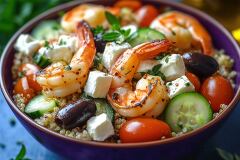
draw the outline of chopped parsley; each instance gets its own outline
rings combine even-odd
[[[190,86],[190,84],[188,81],[186,84],[185,82],[185,86],[188,86],[186,87]]]
[[[66,45],[66,41],[65,41],[61,39],[59,43],[59,45]]]
[[[169,61],[169,56],[167,55],[165,59],[165,62],[168,63]]]
[[[164,53],[160,55],[155,57],[156,60],[162,60],[166,55],[167,57],[168,53]]]
[[[48,49],[52,49],[53,47],[48,43],[50,42],[46,41],[44,43],[44,47],[46,47]]]
[[[149,74],[154,76],[158,76],[162,78],[162,80],[166,80],[166,78],[164,74],[160,71],[160,69],[162,65],[163,64],[159,64],[155,66],[151,69],[153,70],[149,70],[146,72],[139,72],[142,74],[140,75]]]
[[[94,63],[93,67],[99,70],[102,70],[103,66],[102,61],[102,55],[98,54],[96,54],[96,56],[94,58]]]

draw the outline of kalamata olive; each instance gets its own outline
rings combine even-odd
[[[55,118],[55,122],[59,125],[66,129],[72,129],[76,127],[80,127],[84,125],[88,119],[95,115],[96,111],[96,106],[93,100],[82,100],[82,99],[75,102],[67,104],[67,106],[60,110],[59,111],[56,116]]]
[[[97,52],[103,53],[107,42],[102,39],[102,35],[100,34],[98,34],[94,36],[94,39]]]
[[[193,73],[199,77],[199,78],[203,78],[211,76],[214,73],[219,69],[219,67],[218,63],[213,57],[199,53],[186,53],[181,57],[183,57],[185,65],[188,71],[192,72]]]

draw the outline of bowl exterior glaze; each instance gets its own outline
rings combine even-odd
[[[48,130],[35,123],[20,111],[13,102],[12,95],[12,88],[11,67],[13,63],[14,51],[13,46],[18,36],[22,33],[27,33],[42,20],[57,17],[59,11],[64,10],[68,10],[81,3],[91,1],[75,1],[57,7],[39,16],[21,28],[12,38],[5,49],[1,61],[1,87],[4,95],[10,107],[16,116],[27,130],[42,144],[50,150],[70,159],[80,159],[84,160],[86,159],[90,160],[97,159],[101,160],[120,159],[128,160],[139,159],[176,159],[185,158],[187,154],[188,156],[199,148],[204,141],[208,138],[221,126],[235,106],[239,98],[239,92],[240,74],[238,74],[236,80],[235,97],[225,112],[205,126],[195,131],[179,137],[160,141],[135,144],[111,144],[79,141],[69,138],[63,136]],[[219,49],[224,49],[235,61],[234,69],[239,73],[240,71],[240,51],[237,44],[226,30],[217,22],[208,16],[196,10],[186,6],[168,1],[156,0],[146,0],[145,3],[151,3],[158,6],[169,6],[177,10],[190,14],[198,19],[207,29],[212,36],[215,47]],[[91,2],[108,5],[114,2],[112,1],[101,1],[93,0]]]

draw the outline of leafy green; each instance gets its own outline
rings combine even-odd
[[[0,0],[0,50],[0,54],[11,36],[21,27],[28,21],[43,12],[59,4],[70,1],[68,0]]]
[[[223,160],[240,160],[240,156],[236,154],[233,154],[222,149],[218,148],[216,148],[216,149],[220,156]]]
[[[120,22],[118,18],[109,12],[106,11],[105,14],[107,20],[111,26],[111,28],[105,32],[102,26],[97,26],[97,27],[92,29],[93,32],[95,36],[98,35],[98,37],[102,37],[103,40],[109,42],[110,42],[114,41],[118,43],[123,43],[129,36],[131,32],[131,29],[126,30],[121,28]]]
[[[30,160],[30,159],[25,157],[26,153],[26,148],[24,144],[22,142],[21,144],[21,148],[19,152],[15,158],[12,158],[12,160]]]
[[[149,74],[154,76],[158,76],[162,78],[162,80],[166,80],[166,78],[164,74],[160,71],[160,69],[162,65],[163,64],[159,64],[155,66],[151,69],[153,70],[149,70],[146,72],[139,72],[142,74],[140,75]]]

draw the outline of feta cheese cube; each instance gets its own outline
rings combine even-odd
[[[98,71],[91,71],[90,73],[84,89],[85,93],[90,96],[94,98],[105,98],[111,85],[112,80],[112,76],[106,74],[106,73]]]
[[[163,58],[160,62],[162,65],[160,69],[161,72],[165,75],[166,79],[166,81],[171,81],[176,79],[184,75],[185,75],[185,67],[183,59],[180,54],[171,54],[173,55],[168,55]]]
[[[30,35],[26,34],[21,34],[18,38],[15,44],[14,48],[18,51],[30,56],[32,56],[41,46],[41,45],[40,41],[36,40],[33,39]]]
[[[50,43],[48,47],[43,47],[39,50],[39,54],[43,54],[49,59],[53,62],[62,61],[66,61],[64,62],[69,63],[71,60],[73,56],[74,52],[76,52],[78,47],[77,42],[77,37],[68,36],[66,35],[62,35],[61,37],[60,35],[58,42],[51,45]]]
[[[114,135],[114,129],[111,121],[108,117],[106,113],[103,113],[99,115],[91,118],[87,121],[87,130],[90,135],[93,139],[93,140],[98,141],[103,141],[112,135]]]
[[[126,43],[124,43],[120,45],[121,44],[117,44],[114,42],[109,42],[111,43],[107,43],[105,49],[103,53],[103,59],[102,59],[104,67],[109,70],[111,66],[115,63],[118,57],[126,50],[130,48],[131,48],[130,44]]]
[[[169,82],[166,83],[166,85],[168,89],[169,97],[172,98],[182,93],[193,91],[195,90],[195,87],[194,86],[186,76],[181,76],[181,77],[176,79],[176,80]]]
[[[142,60],[139,65],[137,71],[137,73],[143,72],[147,72],[148,70],[152,70],[154,66],[158,65],[159,64],[161,63],[157,60]]]

